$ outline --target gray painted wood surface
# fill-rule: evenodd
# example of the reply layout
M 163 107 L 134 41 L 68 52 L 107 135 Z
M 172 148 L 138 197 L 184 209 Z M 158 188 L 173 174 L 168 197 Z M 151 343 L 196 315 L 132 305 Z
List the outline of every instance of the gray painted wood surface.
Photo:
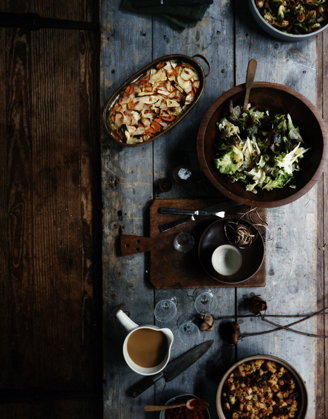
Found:
M 217 325 L 212 333 L 202 333 L 201 340 L 216 339 L 213 347 L 199 362 L 171 382 L 160 381 L 136 399 L 130 397 L 126 390 L 141 378 L 125 364 L 121 350 L 125 334 L 124 328 L 115 321 L 114 314 L 118 305 L 124 303 L 133 320 L 139 324 L 154 323 L 153 310 L 157 293 L 149 284 L 149 258 L 143 254 L 120 258 L 117 254 L 117 239 L 120 234 L 148 235 L 148 207 L 154 198 L 187 198 L 219 195 L 201 172 L 196 153 L 196 136 L 201 119 L 214 100 L 231 87 L 244 82 L 248 59 L 255 58 L 259 62 L 255 79 L 285 84 L 299 91 L 316 105 L 317 67 L 316 40 L 287 44 L 269 37 L 255 25 L 245 2 L 228 0 L 217 2 L 209 8 L 202 22 L 180 33 L 172 29 L 159 18 L 128 13 L 119 8 L 119 0 L 102 1 L 101 90 L 102 108 L 113 91 L 137 70 L 158 57 L 172 53 L 180 53 L 192 56 L 198 53 L 207 57 L 212 67 L 202 98 L 188 116 L 171 131 L 154 142 L 143 147 L 131 148 L 121 147 L 109 139 L 103 128 L 102 140 L 103 243 L 104 335 L 104 418 L 156 418 L 157 414 L 143 412 L 144 404 L 161 404 L 173 396 L 185 393 L 191 393 L 209 400 L 212 419 L 217 417 L 215 406 L 215 392 L 222 373 L 238 359 L 248 355 L 262 353 L 276 355 L 291 363 L 301 374 L 306 382 L 309 394 L 308 418 L 320 417 L 316 410 L 316 367 L 317 343 L 315 339 L 283 331 L 259 337 L 248 338 L 239 343 L 237 350 L 221 341 Z M 268 311 L 272 314 L 310 313 L 317 309 L 317 288 L 316 261 L 317 257 L 316 212 L 317 193 L 314 189 L 298 201 L 285 207 L 267 210 L 269 229 L 267 235 L 267 286 L 260 289 L 219 289 L 214 291 L 219 301 L 218 315 L 242 314 L 241 303 L 245 295 L 259 294 L 268 301 Z M 185 351 L 189 346 L 180 343 L 177 332 L 177 319 L 184 313 L 194 313 L 192 290 L 174 290 L 178 300 L 178 315 L 169 325 L 175 336 L 172 359 Z M 192 169 L 193 181 L 184 187 L 175 184 L 169 194 L 158 193 L 158 180 L 165 176 L 172 177 L 173 168 L 181 164 L 186 164 Z M 258 319 L 241 322 L 242 332 L 252 332 L 270 328 Z M 314 318 L 298 326 L 299 330 L 312 332 L 317 328 Z
M 279 208 L 267 210 L 267 220 L 269 227 L 266 245 L 267 277 L 266 288 L 247 291 L 260 294 L 268 303 L 268 314 L 283 314 L 310 313 L 316 310 L 317 295 L 316 260 L 317 247 L 316 230 L 316 190 L 315 188 L 296 202 Z M 244 83 L 245 69 L 250 58 L 255 58 L 258 62 L 256 81 L 269 81 L 287 85 L 307 97 L 315 105 L 317 101 L 316 90 L 318 76 L 317 69 L 316 39 L 290 44 L 274 40 L 259 28 L 251 23 L 251 15 L 246 4 L 240 6 L 236 15 L 236 71 L 236 84 Z M 315 417 L 316 381 L 316 339 L 284 331 L 246 339 L 238 345 L 238 359 L 256 352 L 275 355 L 290 362 L 300 372 L 306 384 L 309 395 L 308 419 Z M 252 319 L 253 321 L 244 321 L 241 330 L 249 332 L 269 329 L 274 326 L 265 326 L 262 321 Z M 312 333 L 316 328 L 315 318 L 298 325 L 295 329 Z M 243 290 L 237 290 L 238 302 L 242 301 L 243 295 L 248 293 Z M 290 319 L 279 319 L 279 323 L 287 324 Z

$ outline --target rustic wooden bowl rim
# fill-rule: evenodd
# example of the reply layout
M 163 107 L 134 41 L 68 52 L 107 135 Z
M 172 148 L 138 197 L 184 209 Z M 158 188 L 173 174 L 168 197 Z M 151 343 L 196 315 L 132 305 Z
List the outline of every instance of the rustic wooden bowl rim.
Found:
M 221 403 L 221 396 L 224 383 L 228 377 L 230 373 L 243 363 L 255 360 L 262 359 L 276 362 L 287 368 L 291 372 L 297 383 L 301 394 L 300 395 L 301 400 L 300 407 L 298 414 L 294 419 L 305 419 L 308 407 L 308 394 L 306 386 L 304 381 L 296 369 L 292 365 L 280 358 L 275 356 L 261 354 L 263 355 L 255 355 L 246 357 L 238 361 L 232 366 L 229 368 L 220 381 L 217 391 L 216 396 L 216 406 L 219 419 L 226 419 Z
M 221 95 L 210 107 L 203 118 L 198 132 L 197 141 L 197 152 L 199 161 L 202 169 L 209 180 L 217 189 L 230 199 L 255 207 L 272 208 L 288 204 L 300 198 L 312 188 L 318 181 L 322 172 L 324 171 L 328 155 L 328 132 L 325 123 L 315 106 L 304 96 L 295 90 L 285 85 L 267 82 L 254 82 L 252 89 L 271 89 L 285 92 L 299 100 L 305 105 L 314 116 L 318 123 L 322 134 L 323 148 L 321 160 L 312 178 L 300 189 L 288 197 L 272 201 L 258 201 L 253 193 L 249 192 L 249 198 L 240 197 L 227 189 L 214 177 L 205 156 L 204 145 L 206 132 L 210 121 L 213 115 L 218 108 L 220 106 L 236 94 L 245 91 L 245 84 L 241 84 L 232 88 Z

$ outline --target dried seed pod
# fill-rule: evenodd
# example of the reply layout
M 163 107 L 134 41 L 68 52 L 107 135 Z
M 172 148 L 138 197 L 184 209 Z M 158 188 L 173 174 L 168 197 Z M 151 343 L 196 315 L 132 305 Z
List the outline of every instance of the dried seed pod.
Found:
M 235 345 L 237 345 L 239 339 L 240 333 L 240 326 L 237 322 L 233 321 L 231 324 L 233 328 L 234 332 L 231 337 L 231 343 Z
M 204 315 L 202 315 L 200 316 L 203 321 L 200 325 L 199 328 L 201 331 L 205 331 L 209 332 L 213 330 L 214 328 L 214 320 L 212 316 L 208 314 Z
M 261 314 L 261 311 L 263 311 L 267 310 L 267 305 L 266 301 L 259 297 L 260 296 L 255 296 L 246 300 L 245 301 L 245 305 L 248 310 L 253 314 L 256 316 L 257 316 Z

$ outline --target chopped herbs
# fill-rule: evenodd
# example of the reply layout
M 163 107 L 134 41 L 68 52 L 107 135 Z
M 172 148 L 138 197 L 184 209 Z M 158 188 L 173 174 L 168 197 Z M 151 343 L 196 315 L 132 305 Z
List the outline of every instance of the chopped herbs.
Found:
M 220 119 L 217 123 L 219 130 L 219 137 L 215 144 L 217 151 L 214 161 L 216 167 L 221 174 L 227 175 L 232 182 L 238 181 L 244 183 L 246 190 L 256 194 L 260 190 L 271 190 L 277 188 L 282 188 L 294 178 L 294 172 L 300 170 L 299 163 L 307 149 L 302 146 L 303 141 L 298 127 L 295 127 L 290 115 L 278 114 L 274 115 L 267 111 L 262 113 L 249 105 L 247 111 L 243 113 L 240 106 L 234 107 L 231 101 L 229 110 L 229 114 Z

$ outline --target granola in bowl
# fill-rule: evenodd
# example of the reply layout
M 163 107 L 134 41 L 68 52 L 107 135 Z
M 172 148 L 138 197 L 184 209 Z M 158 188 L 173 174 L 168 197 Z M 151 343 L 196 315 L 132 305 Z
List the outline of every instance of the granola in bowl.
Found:
M 305 387 L 303 382 L 291 366 L 283 361 L 281 363 L 273 359 L 261 358 L 258 356 L 253 358 L 245 358 L 245 362 L 239 362 L 234 368 L 232 367 L 224 376 L 218 390 L 217 399 L 217 406 L 220 419 L 241 419 L 245 418 L 254 419 L 277 419 L 304 418 L 307 405 L 307 396 Z

